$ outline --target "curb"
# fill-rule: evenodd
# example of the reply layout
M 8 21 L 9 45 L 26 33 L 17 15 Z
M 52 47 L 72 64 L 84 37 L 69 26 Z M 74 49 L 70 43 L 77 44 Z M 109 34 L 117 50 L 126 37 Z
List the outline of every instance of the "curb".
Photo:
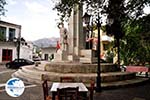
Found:
M 5 89 L 5 83 L 1 83 L 3 84 L 0 84 L 0 91 L 4 89 Z

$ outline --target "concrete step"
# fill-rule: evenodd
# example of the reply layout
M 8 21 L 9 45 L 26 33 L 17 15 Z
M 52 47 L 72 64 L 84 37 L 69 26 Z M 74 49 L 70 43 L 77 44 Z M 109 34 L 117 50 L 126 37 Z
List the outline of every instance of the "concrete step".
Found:
M 18 70 L 18 73 L 23 74 L 25 76 L 32 77 L 30 78 L 41 80 L 42 75 L 44 75 L 44 77 L 46 80 L 53 81 L 59 81 L 60 79 L 60 77 L 65 76 L 73 77 L 75 80 L 76 81 L 81 82 L 79 81 L 85 82 L 89 82 L 91 80 L 95 80 L 97 75 L 96 73 L 64 73 L 50 72 L 37 70 L 35 67 L 23 67 L 23 68 Z M 135 73 L 123 72 L 110 72 L 106 73 L 101 73 L 101 78 L 102 82 L 110 82 L 114 81 L 125 80 L 135 78 Z
M 107 88 L 105 89 L 113 88 L 117 88 L 121 87 L 132 86 L 141 84 L 145 82 L 149 81 L 149 78 L 136 77 L 136 78 L 128 80 L 125 80 L 113 82 L 109 82 L 103 83 L 101 84 L 102 88 Z
M 45 69 L 45 71 L 51 72 L 66 73 L 97 73 L 97 64 L 85 64 L 81 63 L 69 62 L 66 63 L 65 61 L 64 63 L 62 62 L 60 63 L 52 63 L 46 64 Z M 117 65 L 110 63 L 101 63 L 101 72 L 114 72 L 120 70 L 117 66 Z
M 97 58 L 90 58 L 84 57 L 80 57 L 80 62 L 83 63 L 97 63 Z
M 14 77 L 17 77 L 21 79 L 26 83 L 28 83 L 41 84 L 45 79 L 48 80 L 50 85 L 53 83 L 51 82 L 58 82 L 60 81 L 60 77 L 65 76 L 73 77 L 76 82 L 83 82 L 87 87 L 90 86 L 91 79 L 92 80 L 96 82 L 97 73 L 63 73 L 49 72 L 37 70 L 37 68 L 35 67 L 25 67 L 21 69 L 20 69 L 11 75 Z M 135 73 L 123 72 L 111 72 L 107 73 L 102 73 L 101 76 L 102 81 L 101 86 L 104 88 L 108 88 L 124 86 L 128 85 L 135 84 L 147 81 L 149 79 L 147 78 L 135 78 Z
M 17 71 L 11 75 L 13 76 L 11 77 L 16 77 L 21 79 L 21 80 L 25 82 L 23 83 L 32 84 L 42 84 L 42 81 L 34 78 L 32 77 L 30 77 L 25 74 L 25 75 L 20 73 Z
M 41 77 L 42 73 L 40 74 L 41 73 L 37 74 L 39 73 L 35 74 L 36 73 L 32 74 L 29 72 L 25 72 L 24 70 L 20 69 L 16 72 L 18 72 L 19 75 L 20 73 L 20 75 L 28 77 L 33 79 L 40 80 L 41 80 Z
M 51 81 L 56 81 L 56 82 L 60 81 L 60 77 L 71 77 L 75 80 L 74 81 L 78 82 L 89 83 L 92 81 L 90 80 L 96 81 L 97 74 L 95 73 L 89 73 L 85 74 L 77 73 L 70 74 L 72 73 L 67 73 L 63 74 L 65 73 L 61 73 L 49 72 L 51 73 L 44 74 L 43 79 Z M 104 82 L 111 82 L 125 80 L 131 79 L 135 78 L 135 73 L 128 73 L 124 72 L 126 73 L 118 72 L 113 72 L 109 73 L 105 74 L 107 73 L 101 73 L 101 81 Z
M 23 67 L 23 68 L 18 70 L 17 72 L 19 75 L 17 76 L 25 76 L 25 77 L 33 79 L 42 81 L 43 80 L 56 81 L 56 82 L 60 81 L 60 77 L 64 76 L 65 78 L 66 76 L 69 77 L 75 78 L 73 79 L 77 82 L 81 82 L 88 83 L 92 80 L 96 81 L 97 74 L 95 73 L 63 73 L 49 72 L 37 70 L 35 67 Z M 101 81 L 104 82 L 110 82 L 124 80 L 135 78 L 135 73 L 123 72 L 110 72 L 108 73 L 101 73 Z

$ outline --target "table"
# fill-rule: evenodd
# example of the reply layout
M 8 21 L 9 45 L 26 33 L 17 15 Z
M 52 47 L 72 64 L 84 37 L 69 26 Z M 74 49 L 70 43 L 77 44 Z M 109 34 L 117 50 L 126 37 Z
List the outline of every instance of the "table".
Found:
M 79 93 L 80 93 L 85 96 L 87 97 L 87 94 L 88 90 L 84 84 L 82 83 L 66 83 L 54 82 L 52 85 L 51 90 L 50 88 L 50 92 L 52 92 L 52 100 L 55 100 L 55 97 L 57 93 L 57 88 L 61 88 L 74 87 L 79 87 Z

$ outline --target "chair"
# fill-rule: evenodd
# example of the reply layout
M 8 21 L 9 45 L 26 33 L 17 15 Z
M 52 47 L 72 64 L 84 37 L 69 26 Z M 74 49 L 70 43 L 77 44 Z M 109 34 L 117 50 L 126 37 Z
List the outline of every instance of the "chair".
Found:
M 93 81 L 91 81 L 89 91 L 90 89 L 90 94 L 89 99 L 92 100 L 93 100 L 94 90 L 95 82 Z
M 68 88 L 63 88 L 59 89 L 58 87 L 57 92 L 58 100 L 80 100 L 78 99 L 79 91 L 79 87 L 66 87 Z
M 64 77 L 60 77 L 60 82 L 74 82 L 74 79 L 71 77 L 66 76 Z
M 49 96 L 48 91 L 49 91 L 48 88 L 47 80 L 45 80 L 42 84 L 44 96 L 44 100 L 53 100 L 51 98 L 53 97 Z

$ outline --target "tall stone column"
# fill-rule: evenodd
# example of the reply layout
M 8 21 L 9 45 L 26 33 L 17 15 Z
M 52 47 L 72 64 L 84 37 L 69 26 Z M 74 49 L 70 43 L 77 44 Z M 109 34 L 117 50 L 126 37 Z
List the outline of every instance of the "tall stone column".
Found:
M 82 5 L 76 5 L 73 10 L 71 16 L 69 20 L 69 32 L 70 36 L 69 53 L 72 54 L 72 61 L 73 59 L 74 61 L 76 59 L 77 61 L 77 56 L 79 59 L 80 54 L 80 50 L 84 48 L 84 45 L 83 45 L 85 41 L 84 42 L 83 29 L 82 12 L 83 8 L 82 10 Z M 75 59 L 74 59 L 73 57 L 75 57 Z

